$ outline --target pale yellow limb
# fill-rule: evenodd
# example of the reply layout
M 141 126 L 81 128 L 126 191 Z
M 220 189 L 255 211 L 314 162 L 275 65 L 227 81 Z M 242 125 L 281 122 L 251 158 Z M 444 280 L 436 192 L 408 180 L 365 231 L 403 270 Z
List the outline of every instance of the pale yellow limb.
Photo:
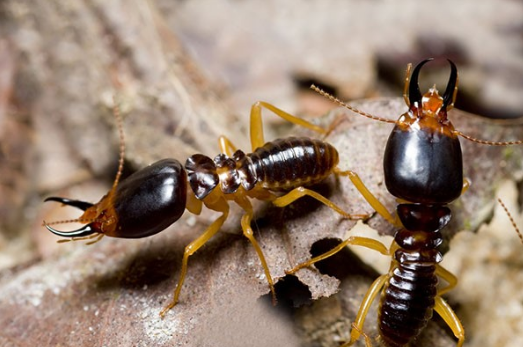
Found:
M 444 299 L 438 295 L 435 299 L 435 309 L 437 313 L 441 316 L 446 323 L 451 329 L 453 333 L 458 340 L 456 347 L 462 347 L 465 339 L 465 332 L 463 327 L 460 321 L 455 313 L 452 309 Z
M 362 334 L 364 335 L 367 347 L 371 347 L 370 339 L 363 333 L 363 325 L 366 317 L 371 305 L 389 277 L 387 273 L 377 278 L 372 284 L 364 298 L 359 310 L 351 332 L 351 340 L 340 347 L 350 346 L 357 341 Z M 364 247 L 375 250 L 381 253 L 381 254 L 389 256 L 392 252 L 384 244 L 374 239 L 356 236 L 351 236 L 334 248 L 324 253 L 305 262 L 286 272 L 288 274 L 293 274 L 302 268 L 310 266 L 319 261 L 327 258 L 335 254 L 343 249 L 348 245 L 355 245 Z
M 470 183 L 468 179 L 464 179 L 462 188 L 461 195 L 462 195 L 469 189 L 471 184 Z
M 265 144 L 262 120 L 262 108 L 268 109 L 278 116 L 289 122 L 306 128 L 321 134 L 326 134 L 328 131 L 305 120 L 290 114 L 268 103 L 261 101 L 252 104 L 250 118 L 250 134 L 252 150 L 260 147 Z
M 437 264 L 436 267 L 436 272 L 435 272 L 437 276 L 445 280 L 448 284 L 448 285 L 438 290 L 437 295 L 440 296 L 448 292 L 454 288 L 457 285 L 458 281 L 457 277 L 454 275 L 449 271 L 442 267 L 441 265 Z
M 366 219 L 370 218 L 371 214 L 349 214 L 343 210 L 338 206 L 331 201 L 320 194 L 309 189 L 302 187 L 298 187 L 280 197 L 279 197 L 272 201 L 273 204 L 278 207 L 282 207 L 286 206 L 299 199 L 306 195 L 311 197 L 317 200 L 341 215 L 345 218 L 353 220 L 357 220 Z
M 269 268 L 262 250 L 255 238 L 251 225 L 252 220 L 253 216 L 253 211 L 251 203 L 243 195 L 241 199 L 234 199 L 246 212 L 243 216 L 241 220 L 241 224 L 244 236 L 250 241 L 256 252 L 262 264 L 265 274 L 272 296 L 273 304 L 276 305 L 276 295 L 274 287 L 274 284 Z
M 354 245 L 361 246 L 378 251 L 382 254 L 386 255 L 390 255 L 388 248 L 382 243 L 376 240 L 370 238 L 355 236 L 351 236 L 334 248 L 324 253 L 309 260 L 298 265 L 290 270 L 286 271 L 287 274 L 294 274 L 299 270 L 303 268 L 308 267 L 319 261 L 323 260 L 337 253 L 349 245 Z
M 380 292 L 388 279 L 388 275 L 385 274 L 378 277 L 373 283 L 367 292 L 363 300 L 355 320 L 353 324 L 353 328 L 351 331 L 351 340 L 348 342 L 339 347 L 347 347 L 352 345 L 358 340 L 362 333 L 365 320 L 372 303 Z M 367 347 L 369 347 L 369 342 L 366 338 Z
M 196 215 L 200 215 L 200 214 L 202 210 L 203 204 L 201 200 L 197 199 L 190 187 L 189 186 L 188 191 L 186 205 L 186 209 L 190 212 Z
M 224 213 L 208 227 L 202 235 L 185 247 L 182 263 L 181 273 L 176 287 L 172 301 L 161 310 L 160 315 L 163 318 L 167 312 L 177 304 L 179 297 L 187 272 L 189 257 L 199 249 L 213 236 L 218 232 L 228 216 L 229 207 L 225 200 L 221 206 L 221 211 L 219 211 Z
M 223 136 L 220 136 L 218 141 L 219 143 L 220 152 L 227 155 L 227 156 L 231 157 L 234 152 L 236 152 L 237 148 L 232 142 L 232 141 L 225 136 L 221 135 Z
M 335 173 L 340 176 L 347 176 L 351 181 L 360 193 L 371 206 L 374 210 L 390 223 L 398 228 L 402 228 L 401 222 L 389 212 L 385 206 L 372 194 L 362 181 L 358 175 L 358 174 L 350 170 L 346 171 L 335 170 Z

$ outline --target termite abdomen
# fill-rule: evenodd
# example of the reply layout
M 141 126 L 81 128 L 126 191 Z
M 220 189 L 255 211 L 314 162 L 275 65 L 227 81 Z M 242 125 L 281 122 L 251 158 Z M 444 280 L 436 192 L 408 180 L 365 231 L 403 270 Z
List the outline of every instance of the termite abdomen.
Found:
M 323 180 L 332 173 L 339 161 L 339 156 L 337 150 L 331 145 L 325 142 L 315 139 L 290 137 L 285 139 L 279 139 L 268 143 L 248 155 L 252 162 L 253 170 L 256 174 L 258 182 L 262 182 L 264 188 L 276 190 L 284 190 L 296 187 L 302 185 L 308 185 L 317 183 Z
M 405 346 L 413 337 L 417 336 L 427 323 L 431 319 L 435 302 L 437 279 L 435 272 L 435 265 L 433 261 L 431 264 L 423 262 L 402 263 L 395 268 L 389 281 L 385 287 L 380 301 L 379 318 L 379 326 L 380 336 L 386 347 L 396 347 Z

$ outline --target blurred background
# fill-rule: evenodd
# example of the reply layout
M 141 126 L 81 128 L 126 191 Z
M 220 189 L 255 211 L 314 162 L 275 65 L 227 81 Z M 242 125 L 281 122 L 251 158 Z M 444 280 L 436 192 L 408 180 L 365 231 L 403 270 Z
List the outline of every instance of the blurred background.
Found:
M 416 63 L 428 57 L 437 58 L 419 80 L 423 91 L 434 83 L 443 90 L 449 75 L 448 58 L 458 65 L 460 80 L 457 108 L 486 117 L 513 119 L 516 126 L 523 112 L 523 2 L 515 0 L 450 1 L 378 0 L 291 0 L 287 1 L 165 0 L 67 0 L 39 2 L 24 0 L 5 0 L 0 3 L 0 294 L 4 323 L 11 327 L 0 339 L 0 345 L 23 345 L 17 307 L 29 318 L 32 311 L 49 310 L 41 301 L 50 282 L 38 282 L 43 270 L 53 266 L 63 254 L 84 245 L 61 245 L 41 227 L 42 220 L 58 220 L 78 217 L 76 211 L 42 204 L 43 198 L 50 195 L 76 197 L 96 202 L 110 187 L 117 166 L 118 140 L 112 116 L 113 95 L 117 98 L 125 118 L 126 166 L 130 171 L 169 156 L 183 160 L 197 151 L 210 155 L 217 153 L 217 137 L 225 133 L 241 148 L 249 148 L 248 129 L 250 105 L 261 99 L 301 117 L 320 117 L 335 106 L 308 90 L 312 82 L 344 100 L 402 96 L 406 63 Z M 507 322 L 483 335 L 472 333 L 465 346 L 519 346 L 523 340 L 523 297 L 507 316 Z M 462 310 L 467 328 L 481 330 L 493 315 L 476 304 L 484 300 L 480 295 L 475 303 Z M 59 333 L 52 330 L 68 319 L 54 316 L 51 327 L 45 333 L 45 345 L 72 345 Z M 265 117 L 269 137 L 288 130 L 278 117 Z M 117 342 L 107 333 L 91 346 L 141 345 L 130 340 Z M 521 183 L 516 180 L 511 184 L 516 216 L 521 205 Z M 185 340 L 174 334 L 175 340 L 164 340 L 156 345 L 191 345 L 195 340 Z M 467 294 L 456 295 L 455 305 L 465 305 Z M 10 302 L 12 293 L 18 293 L 27 300 Z M 44 327 L 35 322 L 22 320 L 39 331 Z M 485 159 L 485 169 L 496 169 L 496 164 Z M 54 268 L 66 272 L 71 268 L 64 264 Z M 490 248 L 486 237 L 479 248 Z M 520 270 L 523 259 L 518 259 L 514 268 Z M 483 316 L 484 320 L 474 322 L 473 315 Z M 32 334 L 29 341 L 38 341 L 38 333 Z M 23 294 L 29 283 L 34 292 Z M 171 324 L 153 331 L 173 329 Z M 139 252 L 140 244 L 134 245 L 131 252 Z M 466 239 L 464 248 L 470 247 L 473 241 Z M 510 237 L 517 237 L 509 225 Z M 458 257 L 455 268 L 462 266 Z M 209 345 L 203 338 L 200 345 Z

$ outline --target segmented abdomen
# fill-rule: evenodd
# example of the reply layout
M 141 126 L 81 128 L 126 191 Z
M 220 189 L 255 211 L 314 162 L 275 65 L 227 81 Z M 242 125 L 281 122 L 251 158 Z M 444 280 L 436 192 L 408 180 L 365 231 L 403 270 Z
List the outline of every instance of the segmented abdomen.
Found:
M 432 317 L 435 302 L 437 279 L 435 272 L 437 259 L 433 261 L 415 261 L 401 262 L 393 269 L 392 274 L 382 293 L 378 317 L 380 337 L 386 347 L 400 347 L 405 346 L 418 335 Z M 398 260 L 409 251 L 398 249 L 395 256 Z M 410 252 L 409 256 L 417 256 Z
M 337 165 L 339 160 L 339 156 L 337 151 L 332 145 L 317 139 L 289 137 L 285 139 L 280 139 L 267 143 L 253 152 L 247 155 L 251 161 L 249 170 L 255 173 L 257 183 L 262 184 L 263 188 L 274 190 L 285 190 L 304 185 L 317 183 L 329 176 Z

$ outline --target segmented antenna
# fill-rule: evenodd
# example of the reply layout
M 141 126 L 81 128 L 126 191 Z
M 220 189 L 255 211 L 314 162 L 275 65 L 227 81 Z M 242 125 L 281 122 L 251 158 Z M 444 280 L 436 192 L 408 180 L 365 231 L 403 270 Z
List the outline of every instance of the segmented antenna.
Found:
M 365 112 L 359 110 L 343 102 L 329 93 L 314 85 L 311 85 L 311 89 L 323 96 L 340 105 L 341 106 L 346 108 L 353 112 L 370 119 L 394 124 L 397 122 L 396 121 L 380 117 L 375 116 Z
M 520 240 L 523 245 L 523 236 L 520 231 L 508 209 L 501 199 L 499 197 L 497 200 L 505 211 L 512 225 L 517 233 Z
M 114 106 L 113 107 L 113 114 L 115 119 L 116 127 L 118 128 L 119 136 L 119 163 L 118 168 L 114 182 L 111 191 L 114 192 L 118 184 L 123 171 L 125 148 L 125 139 L 123 129 L 123 121 L 121 116 L 119 107 L 116 98 L 114 94 L 113 99 Z M 73 219 L 62 220 L 50 222 L 43 221 L 42 226 L 46 227 L 47 226 L 52 225 L 72 223 L 89 223 L 96 222 L 98 219 L 81 218 Z M 85 211 L 91 204 L 87 204 L 83 202 L 75 201 L 75 204 L 82 203 L 81 207 L 78 205 L 72 204 L 68 201 L 68 205 L 72 205 Z M 56 201 L 64 203 L 63 199 L 59 199 L 52 197 L 53 198 L 48 198 L 44 201 Z M 78 237 L 80 238 L 74 238 L 71 240 L 76 240 L 91 239 L 88 237 L 84 238 Z M 87 244 L 96 243 L 99 239 L 96 240 Z M 58 242 L 66 242 L 69 240 L 62 240 Z
M 114 106 L 113 107 L 113 113 L 118 130 L 119 134 L 119 162 L 118 169 L 113 185 L 112 189 L 115 190 L 118 184 L 123 171 L 124 160 L 125 150 L 125 141 L 123 129 L 123 123 L 116 97 L 114 94 L 113 99 Z
M 517 145 L 523 144 L 523 140 L 511 141 L 498 142 L 494 141 L 482 140 L 469 136 L 455 129 L 454 133 L 470 141 L 481 144 L 496 146 L 500 146 Z
M 314 85 L 311 85 L 310 89 L 312 89 L 321 95 L 342 106 L 348 109 L 353 112 L 370 119 L 395 124 L 396 121 L 372 115 L 368 113 L 359 110 L 343 102 L 329 93 Z M 523 144 L 523 140 L 509 141 L 500 141 L 502 142 L 484 140 L 478 139 L 465 134 L 458 130 L 454 130 L 454 133 L 472 142 L 488 145 L 496 146 L 500 146 L 519 145 Z

